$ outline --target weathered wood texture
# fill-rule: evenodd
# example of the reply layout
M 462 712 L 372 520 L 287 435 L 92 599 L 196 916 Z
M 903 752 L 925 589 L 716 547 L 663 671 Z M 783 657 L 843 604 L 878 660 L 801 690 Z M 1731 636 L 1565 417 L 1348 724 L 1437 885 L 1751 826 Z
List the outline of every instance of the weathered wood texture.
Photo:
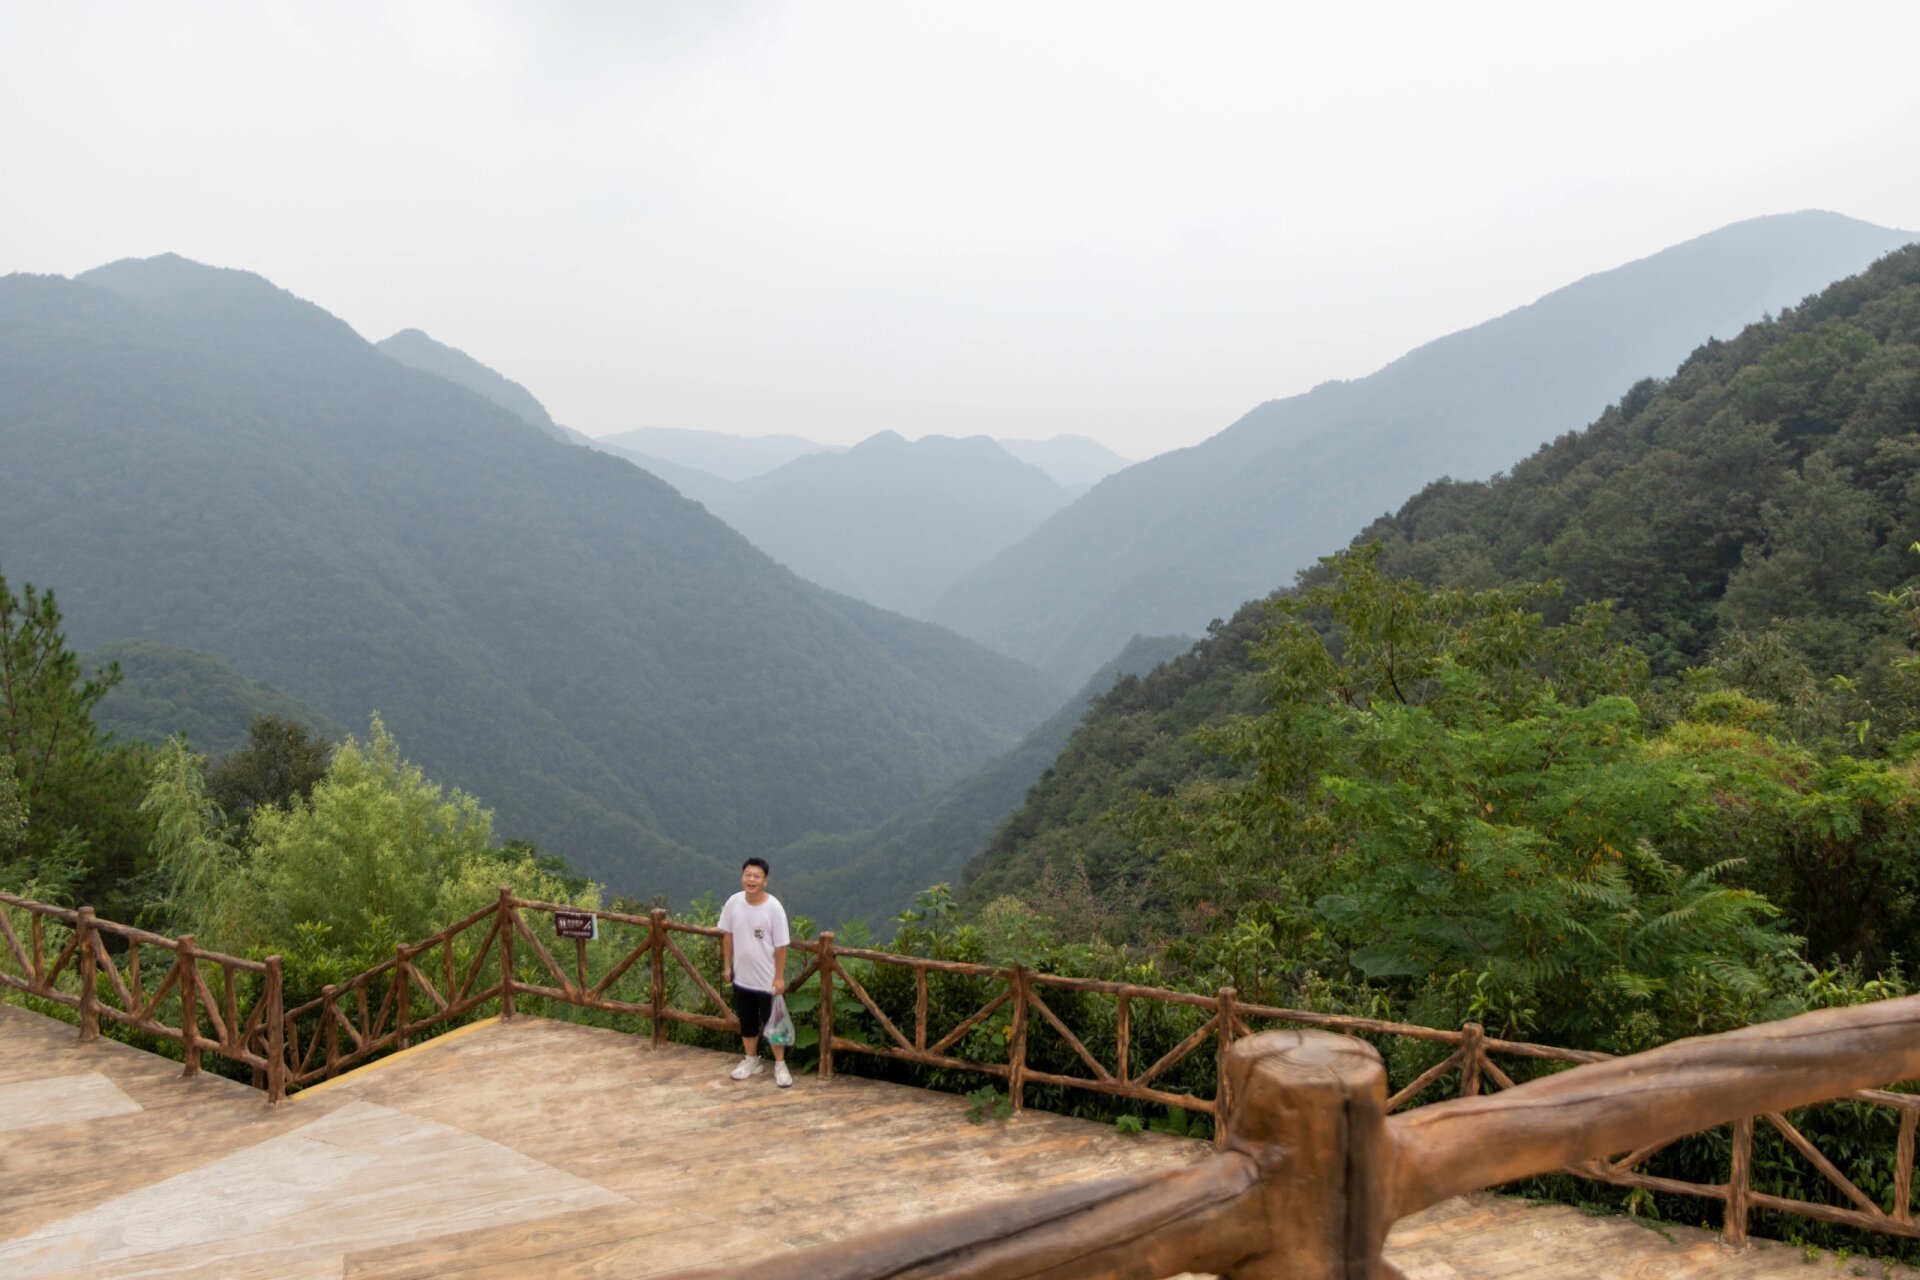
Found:
M 1005 1124 L 967 1124 L 963 1099 L 869 1080 L 800 1078 L 792 1090 L 726 1078 L 732 1057 L 671 1044 L 656 1053 L 642 1037 L 524 1017 L 425 1043 L 270 1110 L 246 1086 L 208 1074 L 186 1082 L 172 1063 L 108 1040 L 77 1042 L 71 1026 L 0 1005 L 0 1100 L 20 1103 L 39 1123 L 0 1134 L 0 1274 L 245 1279 L 303 1276 L 395 1280 L 405 1277 L 650 1276 L 703 1265 L 751 1276 L 765 1253 L 849 1239 L 868 1229 L 921 1223 L 940 1211 L 1011 1197 L 1035 1201 L 1131 1173 L 1177 1176 L 1211 1155 L 1205 1144 L 1154 1135 L 1128 1139 L 1107 1127 L 1032 1111 Z M 1780 1280 L 1847 1272 L 1829 1257 L 1809 1268 L 1796 1248 L 1722 1249 L 1709 1234 L 1675 1229 L 1668 1238 L 1626 1222 L 1481 1195 L 1428 1209 L 1394 1229 L 1386 1256 L 1415 1279 Z M 109 1092 L 87 1112 L 82 1078 Z

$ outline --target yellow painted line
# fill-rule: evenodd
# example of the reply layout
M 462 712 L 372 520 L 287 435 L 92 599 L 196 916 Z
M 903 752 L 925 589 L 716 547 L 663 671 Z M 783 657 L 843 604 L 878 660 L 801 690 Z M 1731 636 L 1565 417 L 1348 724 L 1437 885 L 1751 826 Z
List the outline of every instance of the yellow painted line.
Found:
M 499 1023 L 500 1019 L 497 1015 L 467 1025 L 373 1061 L 351 1069 L 337 1076 L 289 1095 L 288 1102 L 296 1102 L 325 1091 L 337 1085 L 353 1080 L 405 1058 L 433 1049 Z

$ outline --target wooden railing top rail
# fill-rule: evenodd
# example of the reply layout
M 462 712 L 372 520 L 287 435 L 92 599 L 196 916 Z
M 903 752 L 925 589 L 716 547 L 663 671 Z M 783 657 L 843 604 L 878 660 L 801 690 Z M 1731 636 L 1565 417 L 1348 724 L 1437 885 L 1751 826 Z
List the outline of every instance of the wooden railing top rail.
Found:
M 78 918 L 78 911 L 21 897 L 5 892 L 0 892 L 0 904 L 12 906 L 49 918 L 70 924 L 75 923 Z
M 1617 1058 L 1550 1075 L 1499 1093 L 1432 1104 L 1391 1119 L 1398 1156 L 1390 1189 L 1395 1218 L 1467 1190 L 1557 1169 L 1748 1117 L 1792 1110 L 1877 1085 L 1920 1078 L 1920 996 L 1867 1005 L 1810 1012 L 1791 1019 L 1676 1042 L 1625 1058 Z
M 269 962 L 249 959 L 193 946 L 191 937 L 177 938 L 154 933 L 93 915 L 90 908 L 64 908 L 0 891 L 0 905 L 9 906 L 72 926 L 77 926 L 84 915 L 92 931 L 119 937 L 133 943 L 179 952 L 185 942 L 196 959 L 256 975 L 265 975 Z

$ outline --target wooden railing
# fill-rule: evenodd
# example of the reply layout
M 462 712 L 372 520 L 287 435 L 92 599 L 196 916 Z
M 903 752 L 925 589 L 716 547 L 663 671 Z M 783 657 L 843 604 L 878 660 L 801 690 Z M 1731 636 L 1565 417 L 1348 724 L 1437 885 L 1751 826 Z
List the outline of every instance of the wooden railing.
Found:
M 283 1036 L 281 958 L 253 961 L 199 949 L 191 935 L 169 938 L 96 917 L 90 906 L 71 911 L 0 892 L 0 984 L 77 1010 L 82 1041 L 98 1038 L 102 1017 L 180 1044 L 186 1076 L 199 1074 L 208 1051 L 250 1068 L 272 1102 L 284 1096 L 287 1082 Z M 24 929 L 16 928 L 15 917 L 24 917 Z
M 1381 1255 L 1390 1226 L 1400 1218 L 1455 1195 L 1670 1142 L 1696 1129 L 1806 1106 L 1879 1080 L 1920 1078 L 1920 996 L 1830 1011 L 1672 1044 L 1634 1057 L 1592 1063 L 1488 1096 L 1463 1097 L 1391 1116 L 1384 1064 L 1370 1044 L 1315 1030 L 1260 1033 L 1239 1042 L 1227 1056 L 1230 1106 L 1225 1149 L 1198 1167 L 1109 1180 L 973 1209 L 726 1269 L 683 1273 L 683 1280 L 750 1273 L 768 1280 L 1001 1280 L 1071 1276 L 1094 1280 L 1141 1280 L 1198 1271 L 1244 1280 L 1373 1280 L 1400 1275 Z
M 739 1027 L 718 984 L 716 947 L 717 929 L 671 920 L 663 909 L 643 915 L 596 910 L 600 941 L 559 942 L 547 917 L 574 907 L 517 898 L 503 887 L 496 901 L 280 1016 L 279 958 L 256 962 L 197 950 L 191 937 L 169 939 L 67 910 L 0 894 L 0 983 L 79 1009 L 82 1037 L 95 1035 L 102 1016 L 178 1041 L 192 1073 L 206 1050 L 252 1068 L 270 1098 L 320 1082 L 492 1005 L 511 1018 L 524 998 L 636 1016 L 659 1046 L 673 1024 L 734 1033 Z M 851 1054 L 973 1075 L 1003 1084 L 1016 1111 L 1032 1089 L 1082 1090 L 1206 1116 L 1218 1147 L 1228 1146 L 1237 1086 L 1231 1065 L 1235 1045 L 1274 1028 L 1310 1029 L 1387 1044 L 1425 1043 L 1434 1060 L 1382 1099 L 1385 1113 L 1429 1114 L 1436 1092 L 1464 1100 L 1514 1091 L 1520 1064 L 1580 1067 L 1609 1061 L 1607 1055 L 1492 1038 L 1473 1023 L 1454 1030 L 1246 1003 L 1229 987 L 1210 995 L 839 946 L 831 931 L 792 947 L 803 960 L 787 989 L 817 991 L 818 1071 L 828 1081 Z M 1731 1118 L 1725 1181 L 1696 1182 L 1644 1172 L 1643 1166 L 1679 1138 L 1727 1122 L 1702 1119 L 1678 1133 L 1579 1158 L 1550 1170 L 1614 1185 L 1719 1202 L 1728 1241 L 1744 1242 L 1753 1210 L 1770 1210 L 1874 1232 L 1920 1238 L 1911 1207 L 1920 1096 L 1863 1087 L 1841 1099 L 1892 1111 L 1898 1120 L 1886 1203 L 1855 1183 L 1776 1104 Z M 1761 1124 L 1779 1133 L 1841 1201 L 1829 1204 L 1763 1193 L 1752 1186 L 1753 1142 Z M 1139 1061 L 1148 1016 L 1162 1023 L 1150 1062 Z M 1080 1003 L 1081 1030 L 1056 1008 L 1063 996 Z M 1869 1083 L 1897 1082 L 1902 1074 L 1888 1068 Z M 16 929 L 5 908 L 24 914 L 25 928 Z M 873 990 L 889 972 L 890 991 Z M 866 1022 L 864 1040 L 849 1023 Z

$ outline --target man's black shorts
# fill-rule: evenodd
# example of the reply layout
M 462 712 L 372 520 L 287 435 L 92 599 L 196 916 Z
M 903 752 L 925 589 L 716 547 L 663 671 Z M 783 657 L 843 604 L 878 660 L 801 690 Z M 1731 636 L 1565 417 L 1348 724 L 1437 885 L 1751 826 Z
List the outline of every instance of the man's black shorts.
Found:
M 773 998 L 772 992 L 749 989 L 733 984 L 733 1004 L 740 1023 L 740 1035 L 746 1039 L 758 1038 L 771 1015 Z

